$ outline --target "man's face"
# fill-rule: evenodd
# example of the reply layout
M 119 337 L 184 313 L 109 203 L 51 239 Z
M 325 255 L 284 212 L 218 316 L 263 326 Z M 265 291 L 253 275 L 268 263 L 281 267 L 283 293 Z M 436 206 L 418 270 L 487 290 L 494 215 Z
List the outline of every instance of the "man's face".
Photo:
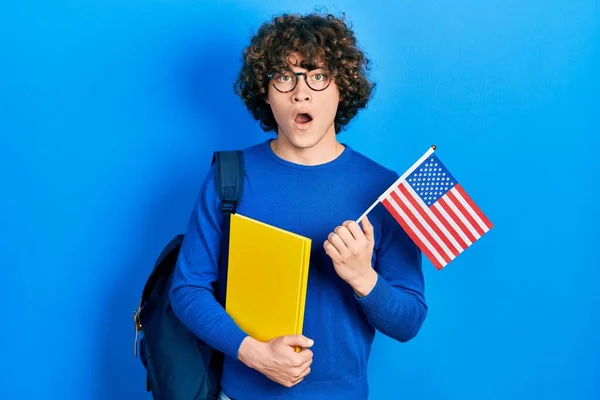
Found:
M 276 84 L 280 88 L 286 89 L 286 85 L 293 86 L 292 78 L 289 74 L 274 77 L 269 83 L 268 100 L 278 126 L 278 134 L 279 138 L 286 141 L 294 147 L 303 149 L 315 147 L 324 137 L 335 138 L 335 132 L 334 121 L 340 99 L 338 85 L 330 78 L 327 88 L 321 91 L 316 91 L 310 88 L 303 76 L 297 76 L 297 85 L 292 91 L 285 93 L 279 91 L 272 85 Z M 328 80 L 327 70 L 317 70 L 309 71 L 299 66 L 304 57 L 296 53 L 289 58 L 289 69 L 294 72 L 309 72 L 308 81 L 313 88 L 320 89 L 325 86 L 324 82 Z

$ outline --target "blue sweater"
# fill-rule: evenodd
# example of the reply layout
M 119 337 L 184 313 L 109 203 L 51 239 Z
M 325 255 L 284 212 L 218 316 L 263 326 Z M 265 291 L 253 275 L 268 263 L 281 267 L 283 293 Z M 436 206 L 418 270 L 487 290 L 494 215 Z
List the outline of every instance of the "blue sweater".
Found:
M 337 276 L 330 258 L 325 253 L 322 245 L 330 232 L 347 220 L 355 220 L 399 177 L 396 173 L 381 166 L 346 145 L 344 152 L 333 161 L 317 166 L 305 166 L 283 160 L 274 153 L 267 140 L 244 150 L 246 169 L 244 193 L 238 208 L 239 213 L 308 237 L 313 240 L 305 308 L 304 335 L 314 340 L 314 358 L 310 374 L 296 386 L 285 388 L 246 366 L 237 359 L 240 344 L 246 336 L 215 299 L 211 283 L 218 279 L 218 262 L 222 219 L 212 171 L 207 175 L 196 202 L 177 264 L 170 293 L 173 310 L 185 325 L 200 338 L 226 355 L 222 381 L 223 391 L 230 397 L 241 400 L 298 399 L 368 399 L 367 366 L 375 329 L 401 342 L 408 341 L 417 334 L 427 314 L 420 251 L 380 203 L 370 212 L 369 218 L 374 227 L 375 247 L 372 264 L 379 276 L 373 291 L 359 299 L 350 286 Z

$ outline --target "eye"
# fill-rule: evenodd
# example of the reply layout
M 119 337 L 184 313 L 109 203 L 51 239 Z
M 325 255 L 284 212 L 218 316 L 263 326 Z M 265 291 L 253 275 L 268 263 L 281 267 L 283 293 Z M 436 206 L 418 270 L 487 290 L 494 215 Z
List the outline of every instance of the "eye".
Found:
M 329 80 L 329 74 L 326 72 L 314 72 L 311 76 L 310 74 L 310 79 L 315 82 L 325 82 Z

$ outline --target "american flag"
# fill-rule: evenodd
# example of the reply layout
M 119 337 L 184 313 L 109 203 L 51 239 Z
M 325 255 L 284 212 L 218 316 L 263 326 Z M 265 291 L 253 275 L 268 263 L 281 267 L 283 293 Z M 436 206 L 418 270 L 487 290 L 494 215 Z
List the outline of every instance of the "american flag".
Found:
M 434 146 L 380 197 L 380 201 L 437 269 L 440 270 L 491 229 L 493 225 L 468 195 L 459 183 L 433 152 Z

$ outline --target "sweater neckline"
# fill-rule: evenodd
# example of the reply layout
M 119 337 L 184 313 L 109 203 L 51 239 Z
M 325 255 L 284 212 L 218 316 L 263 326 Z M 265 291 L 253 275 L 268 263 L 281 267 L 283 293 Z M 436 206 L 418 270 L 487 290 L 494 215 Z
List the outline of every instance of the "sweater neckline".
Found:
M 351 156 L 352 149 L 349 145 L 345 143 L 340 143 L 345 147 L 341 154 L 334 159 L 327 162 L 315 165 L 306 165 L 292 162 L 284 159 L 277 155 L 271 148 L 270 143 L 275 139 L 270 138 L 265 140 L 262 145 L 263 149 L 268 155 L 272 159 L 276 162 L 282 165 L 290 168 L 307 170 L 311 170 L 327 168 L 340 164 L 347 162 Z

